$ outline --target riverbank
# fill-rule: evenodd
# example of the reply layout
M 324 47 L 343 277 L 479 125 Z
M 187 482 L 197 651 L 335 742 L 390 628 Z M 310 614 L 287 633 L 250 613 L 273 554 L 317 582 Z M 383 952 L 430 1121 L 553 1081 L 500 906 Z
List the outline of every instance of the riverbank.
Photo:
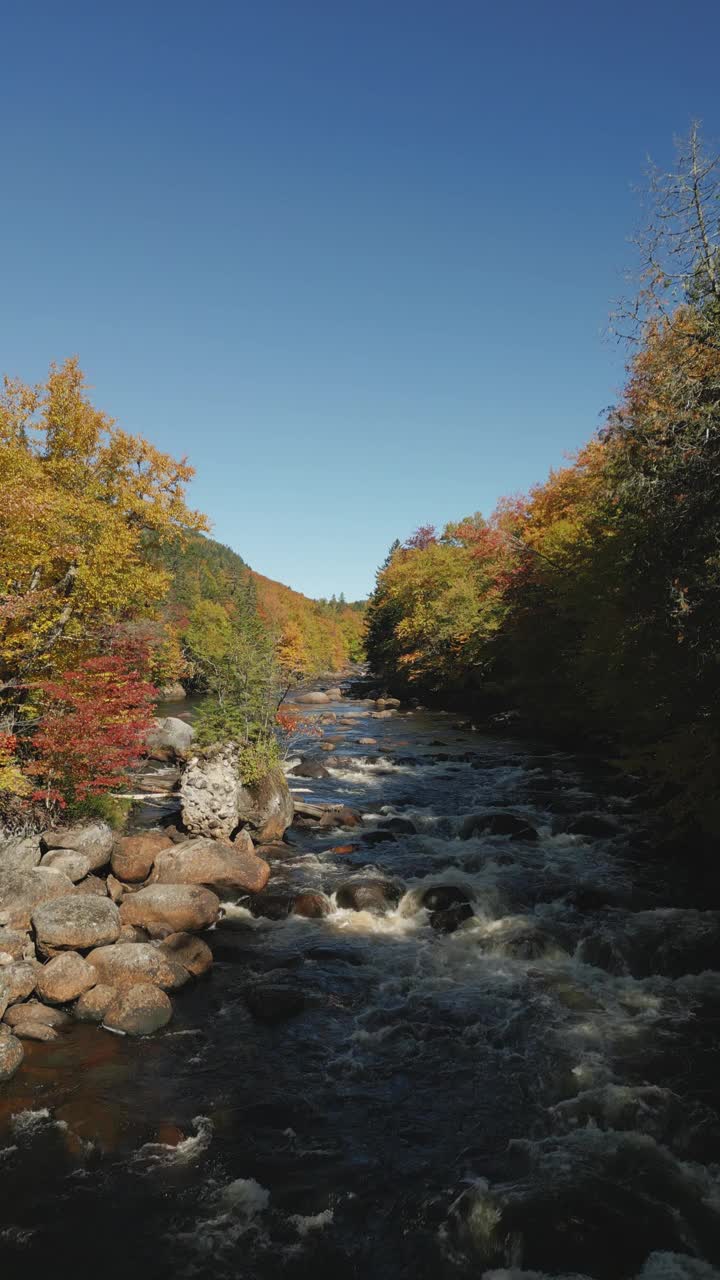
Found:
M 133 1041 L 76 1023 L 53 1044 L 28 1044 L 25 1066 L 0 1092 L 0 1169 L 5 1193 L 0 1255 L 8 1270 L 102 1260 L 110 1280 L 137 1265 L 147 1276 L 323 1277 L 343 1268 L 376 1276 L 467 1277 L 509 1267 L 610 1280 L 706 1277 L 699 1259 L 720 1259 L 713 1165 L 718 1142 L 717 1047 L 719 903 L 646 858 L 644 818 L 613 768 L 535 743 L 475 734 L 439 712 L 365 706 L 347 699 L 303 708 L 316 726 L 287 766 L 297 817 L 286 838 L 265 855 L 271 874 L 261 893 L 225 892 L 218 922 L 199 937 L 213 951 L 214 968 L 173 997 L 174 1020 L 154 1038 Z M 132 1224 L 116 1257 L 107 1254 L 107 1222 Z M 311 918 L 293 910 L 303 897 L 319 906 Z

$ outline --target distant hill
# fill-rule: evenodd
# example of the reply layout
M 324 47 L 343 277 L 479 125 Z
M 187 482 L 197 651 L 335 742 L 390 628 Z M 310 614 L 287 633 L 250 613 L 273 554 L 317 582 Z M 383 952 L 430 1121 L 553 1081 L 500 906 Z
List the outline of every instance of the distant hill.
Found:
M 324 671 L 336 671 L 361 658 L 364 621 L 364 602 L 346 603 L 343 599 L 313 600 L 286 586 L 253 571 L 234 550 L 201 534 L 192 534 L 183 546 L 164 547 L 160 554 L 163 565 L 172 574 L 172 584 L 164 606 L 163 620 L 174 636 L 186 650 L 190 639 L 197 645 L 197 634 L 208 635 L 229 623 L 239 623 L 250 614 L 255 614 L 276 640 L 280 657 L 288 668 L 309 675 Z

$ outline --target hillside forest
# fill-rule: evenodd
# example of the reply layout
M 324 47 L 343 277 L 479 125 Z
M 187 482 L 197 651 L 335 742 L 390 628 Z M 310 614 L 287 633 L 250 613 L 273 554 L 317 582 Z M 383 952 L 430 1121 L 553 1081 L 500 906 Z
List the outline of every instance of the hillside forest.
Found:
M 669 830 L 689 834 L 702 844 L 720 834 L 720 421 L 720 165 L 705 152 L 694 128 L 671 174 L 651 172 L 647 191 L 650 220 L 639 237 L 639 278 L 631 299 L 619 307 L 615 330 L 631 342 L 626 384 L 621 398 L 584 448 L 527 494 L 502 499 L 487 519 L 476 513 L 438 530 L 428 525 L 392 547 L 380 571 L 368 613 L 368 658 L 396 693 L 447 698 L 495 713 L 511 710 L 520 726 L 579 745 L 609 751 L 644 781 Z
M 362 655 L 363 610 L 341 600 L 313 601 L 253 571 L 232 551 L 207 537 L 208 520 L 186 504 L 186 487 L 194 472 L 185 459 L 178 461 L 124 430 L 92 404 L 79 362 L 73 358 L 51 368 L 45 384 L 36 387 L 5 377 L 0 404 L 0 817 L 11 829 L 37 819 L 37 809 L 97 812 L 138 754 L 156 700 L 164 687 L 180 680 L 188 690 L 206 692 L 204 737 L 238 735 L 272 756 L 276 742 L 275 712 L 286 688 L 319 671 L 337 671 Z

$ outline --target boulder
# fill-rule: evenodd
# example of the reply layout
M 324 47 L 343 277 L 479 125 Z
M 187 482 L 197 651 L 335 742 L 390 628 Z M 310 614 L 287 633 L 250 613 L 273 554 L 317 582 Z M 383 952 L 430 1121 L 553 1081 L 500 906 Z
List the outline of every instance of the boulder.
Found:
M 377 711 L 382 712 L 388 710 L 398 709 L 401 705 L 401 701 L 399 699 L 391 697 L 384 697 L 376 699 L 375 703 Z
M 414 822 L 410 819 L 398 817 L 394 817 L 387 821 L 386 826 L 388 830 L 396 834 L 408 834 L 413 835 L 417 833 L 417 829 Z
M 328 694 L 321 691 L 308 691 L 294 696 L 293 700 L 296 704 L 305 705 L 321 705 L 328 704 L 332 699 Z
M 88 875 L 76 884 L 75 889 L 77 895 L 93 895 L 99 897 L 108 897 L 108 891 L 106 881 L 94 875 Z
M 106 886 L 108 894 L 112 901 L 119 905 L 129 887 L 125 883 L 121 883 L 114 875 L 108 874 L 106 881 Z
M 3 984 L 2 975 L 0 975 L 0 1019 L 3 1018 L 10 1003 L 10 994 L 8 988 Z
M 172 1017 L 172 1004 L 165 992 L 152 983 L 141 983 L 120 991 L 109 1006 L 103 1018 L 102 1025 L 106 1029 L 134 1036 L 143 1036 L 152 1034 L 166 1025 Z
M 378 740 L 373 737 L 362 737 L 358 739 L 358 745 L 369 746 L 376 746 Z
M 396 842 L 397 836 L 395 832 L 384 828 L 382 828 L 368 832 L 362 836 L 362 840 L 363 844 L 371 847 L 386 843 L 391 843 Z
M 161 942 L 158 949 L 166 955 L 171 961 L 182 966 L 191 976 L 198 977 L 207 972 L 213 965 L 213 955 L 209 946 L 200 939 L 185 932 L 179 932 L 170 935 Z
M 11 1005 L 24 1000 L 35 991 L 39 968 L 35 961 L 18 961 L 3 967 L 0 971 L 0 984 L 7 998 L 7 1005 Z
M 365 878 L 343 882 L 336 891 L 336 900 L 338 907 L 358 911 L 369 911 L 376 914 L 384 914 L 397 906 L 403 894 L 403 889 L 393 882 L 382 879 Z
M 102 1022 L 106 1012 L 116 998 L 118 993 L 116 987 L 100 983 L 86 992 L 82 995 L 75 1006 L 74 1013 L 77 1020 L 82 1021 L 98 1023 Z
M 472 918 L 474 913 L 469 901 L 455 903 L 441 910 L 430 912 L 430 924 L 435 931 L 446 933 L 453 933 L 468 919 Z
M 73 882 L 63 872 L 51 867 L 36 867 L 26 871 L 15 871 L 0 879 L 0 921 L 12 929 L 29 930 L 33 912 L 40 904 L 72 894 L 74 890 Z
M 432 885 L 423 893 L 421 901 L 423 907 L 431 913 L 442 911 L 459 904 L 469 903 L 469 896 L 467 890 L 455 885 Z
M 53 849 L 43 855 L 40 865 L 44 867 L 54 867 L 63 872 L 75 883 L 84 879 L 90 870 L 90 861 L 85 854 L 67 849 Z
M 292 905 L 292 913 L 310 919 L 323 918 L 330 914 L 332 907 L 329 899 L 325 894 L 315 891 L 305 891 L 296 897 Z
M 20 960 L 34 957 L 35 953 L 33 945 L 29 935 L 23 931 L 4 928 L 0 928 L 0 967 L 8 964 L 15 960 Z
M 310 760 L 305 760 L 300 763 L 290 771 L 295 776 L 312 779 L 325 779 L 330 777 L 329 771 L 318 761 Z
M 246 904 L 254 916 L 274 920 L 281 920 L 287 918 L 291 912 L 293 900 L 291 892 L 286 888 L 281 887 L 267 890 L 252 897 Z
M 283 772 L 279 768 L 272 771 L 252 786 L 242 785 L 239 800 L 241 820 L 249 828 L 254 840 L 258 843 L 271 843 L 282 840 L 285 832 L 292 823 L 294 812 L 293 799 Z
M 137 882 L 146 880 L 152 870 L 156 856 L 164 850 L 173 846 L 173 842 L 169 836 L 162 832 L 148 832 L 143 834 L 121 837 L 116 840 L 111 857 L 112 872 L 120 881 Z M 112 886 L 110 892 L 112 897 Z
M 21 1042 L 13 1035 L 9 1033 L 0 1035 L 0 1083 L 5 1082 L 13 1076 L 20 1066 L 24 1057 L 24 1052 Z
M 87 962 L 95 971 L 98 985 L 112 986 L 120 989 L 140 983 L 151 983 L 167 990 L 175 990 L 185 985 L 189 979 L 189 972 L 186 967 L 177 962 L 158 946 L 148 943 L 119 943 L 113 946 L 100 947 L 88 955 Z
M 58 1033 L 55 1029 L 43 1022 L 35 1021 L 30 1019 L 19 1022 L 14 1028 L 14 1035 L 22 1040 L 29 1040 L 41 1042 L 53 1042 L 59 1039 Z
M 29 836 L 27 837 L 16 837 L 9 840 L 0 845 L 0 876 L 8 872 L 29 870 L 39 864 L 41 857 L 40 836 Z
M 76 952 L 71 951 L 55 957 L 39 970 L 37 978 L 37 992 L 41 999 L 51 1004 L 65 1004 L 77 999 L 97 983 L 97 971 Z
M 471 815 L 464 819 L 460 827 L 459 834 L 462 839 L 468 839 L 481 834 L 506 836 L 513 840 L 537 841 L 538 833 L 526 818 L 507 813 L 486 813 L 482 814 Z
M 84 950 L 113 943 L 118 937 L 120 930 L 120 916 L 117 906 L 108 898 L 95 897 L 94 893 L 62 897 L 42 904 L 33 911 L 32 920 L 38 944 L 45 949 L 60 950 Z
M 42 844 L 46 850 L 62 848 L 84 853 L 88 858 L 91 870 L 99 869 L 109 862 L 113 847 L 114 835 L 108 824 L 100 822 L 90 824 L 61 831 L 46 831 L 42 837 Z
M 337 701 L 343 699 L 343 692 L 341 688 L 337 686 L 325 690 L 325 694 L 328 699 L 332 701 Z
M 158 699 L 163 702 L 176 701 L 180 701 L 185 699 L 187 695 L 185 688 L 178 680 L 161 686 L 158 690 Z
M 137 925 L 141 927 L 158 926 L 166 927 L 169 932 L 198 931 L 206 928 L 217 920 L 220 909 L 220 902 L 216 895 L 206 888 L 190 884 L 154 884 L 125 897 L 120 908 L 120 918 L 123 924 Z
M 241 785 L 238 768 L 238 752 L 236 748 L 227 745 L 212 749 L 204 755 L 191 757 L 180 780 L 180 800 L 183 823 L 189 834 L 228 839 L 241 823 L 240 798 Z
M 183 758 L 190 751 L 195 736 L 195 732 L 191 724 L 184 720 L 176 717 L 157 718 L 146 738 L 146 752 L 153 759 L 163 761 L 171 761 Z
M 69 1022 L 69 1015 L 60 1009 L 52 1008 L 36 1000 L 32 1000 L 25 1003 L 14 1005 L 6 1011 L 4 1022 L 11 1027 L 23 1022 L 31 1021 L 35 1023 L 39 1022 L 54 1028 L 61 1027 Z
M 207 838 L 191 841 L 183 845 L 175 845 L 157 855 L 152 879 L 153 883 L 172 885 L 194 884 L 215 886 L 221 889 L 237 890 L 253 893 L 261 891 L 267 883 L 270 873 L 269 865 L 247 849 Z
M 269 842 L 280 839 L 292 821 L 293 805 L 286 780 L 280 769 L 271 770 L 260 782 L 244 785 L 239 773 L 238 750 L 231 746 L 222 746 L 190 759 L 181 779 L 180 798 L 183 823 L 189 834 L 228 839 L 241 826 L 247 826 L 258 842 Z

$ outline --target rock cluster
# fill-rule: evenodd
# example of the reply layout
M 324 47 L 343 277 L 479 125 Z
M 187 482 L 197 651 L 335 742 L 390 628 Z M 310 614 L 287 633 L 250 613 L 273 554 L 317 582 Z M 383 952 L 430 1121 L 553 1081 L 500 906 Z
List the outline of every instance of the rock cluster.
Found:
M 152 831 L 118 838 L 105 823 L 93 823 L 7 842 L 0 847 L 0 1082 L 9 1079 L 23 1062 L 23 1041 L 54 1042 L 74 1020 L 93 1022 L 110 1031 L 133 1036 L 149 1035 L 165 1026 L 173 1016 L 170 994 L 209 971 L 214 960 L 209 945 L 195 934 L 213 926 L 221 912 L 219 893 L 257 894 L 265 888 L 270 872 L 269 864 L 256 854 L 249 834 L 241 830 L 234 841 Z M 276 839 L 283 834 L 286 824 L 268 824 Z

